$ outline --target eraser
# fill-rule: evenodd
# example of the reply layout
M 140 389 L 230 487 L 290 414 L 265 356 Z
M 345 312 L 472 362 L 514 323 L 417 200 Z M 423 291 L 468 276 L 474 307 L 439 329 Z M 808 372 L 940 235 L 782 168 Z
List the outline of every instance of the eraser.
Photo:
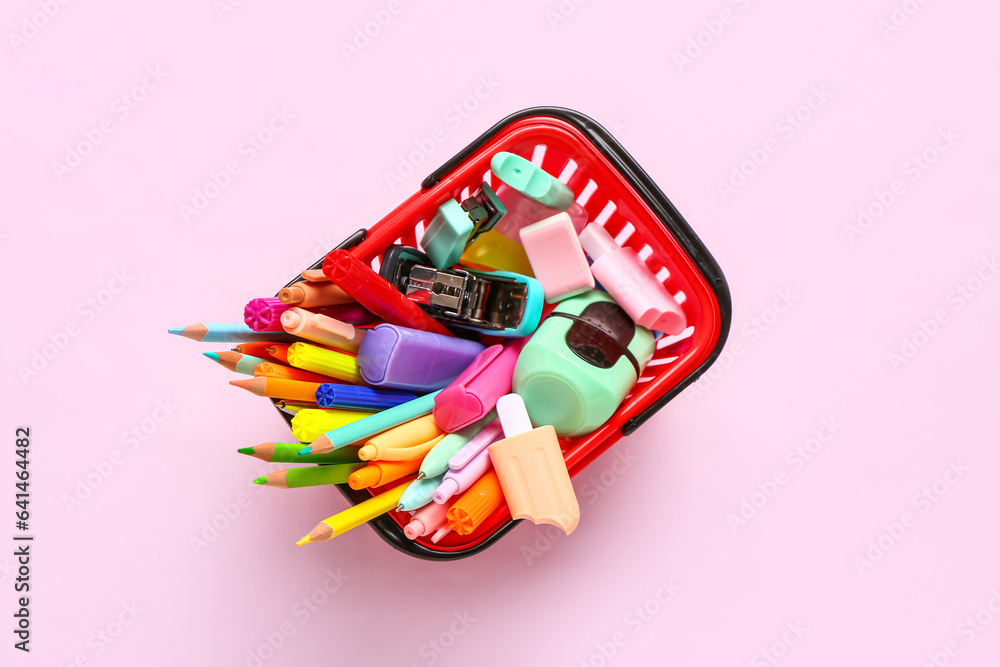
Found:
M 563 212 L 522 228 L 519 233 L 522 244 L 536 278 L 542 285 L 546 301 L 552 303 L 594 288 L 595 284 L 594 277 L 569 215 Z

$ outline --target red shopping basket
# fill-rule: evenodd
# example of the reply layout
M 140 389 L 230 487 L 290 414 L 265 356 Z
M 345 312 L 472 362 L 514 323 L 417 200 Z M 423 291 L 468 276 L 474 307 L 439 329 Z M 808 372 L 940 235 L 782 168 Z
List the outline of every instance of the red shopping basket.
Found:
M 539 107 L 517 112 L 501 121 L 424 180 L 420 190 L 368 230 L 359 230 L 341 245 L 377 270 L 384 251 L 394 243 L 418 247 L 424 230 L 438 208 L 449 199 L 465 200 L 484 180 L 496 187 L 499 181 L 490 172 L 490 158 L 500 150 L 522 155 L 565 182 L 575 193 L 577 202 L 587 210 L 589 222 L 599 222 L 622 246 L 632 248 L 681 304 L 690 326 L 679 335 L 661 337 L 642 376 L 611 419 L 590 435 L 560 441 L 570 474 L 577 474 L 620 438 L 631 433 L 709 367 L 721 351 L 730 328 L 731 304 L 727 283 L 717 263 L 675 208 L 636 162 L 605 129 L 583 114 L 563 108 Z M 410 514 L 391 512 L 368 523 L 392 547 L 419 558 L 445 560 L 467 557 L 493 544 L 516 524 L 504 505 L 469 536 L 452 532 L 435 545 L 426 537 L 410 540 L 402 533 Z M 337 487 L 353 505 L 374 495 L 368 489 L 355 491 L 345 484 Z M 309 268 L 321 268 L 321 261 Z

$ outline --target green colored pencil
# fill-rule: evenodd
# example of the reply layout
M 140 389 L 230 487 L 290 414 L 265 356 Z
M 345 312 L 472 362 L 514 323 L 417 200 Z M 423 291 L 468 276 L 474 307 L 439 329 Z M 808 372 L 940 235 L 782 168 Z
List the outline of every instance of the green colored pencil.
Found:
M 272 472 L 262 477 L 255 479 L 253 483 L 278 488 L 294 488 L 333 484 L 342 484 L 347 483 L 349 475 L 368 464 L 362 462 L 348 464 L 312 466 L 306 467 L 285 469 Z
M 359 462 L 358 452 L 361 447 L 349 447 L 323 454 L 297 455 L 302 447 L 301 443 L 279 443 L 267 442 L 256 446 L 238 449 L 239 453 L 255 457 L 266 462 L 283 463 L 310 463 L 333 464 L 345 464 Z

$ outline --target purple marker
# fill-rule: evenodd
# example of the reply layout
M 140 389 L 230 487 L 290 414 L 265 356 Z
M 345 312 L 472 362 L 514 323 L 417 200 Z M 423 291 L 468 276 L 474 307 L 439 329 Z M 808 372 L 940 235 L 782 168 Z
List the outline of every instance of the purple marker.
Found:
M 420 392 L 436 391 L 445 387 L 470 365 L 486 347 L 480 343 L 455 337 L 449 337 L 390 324 L 380 324 L 366 334 L 358 350 L 357 361 L 363 379 L 370 385 Z
M 472 439 L 449 460 L 449 470 L 445 475 L 441 483 L 433 493 L 431 498 L 437 503 L 444 503 L 455 494 L 464 492 L 493 465 L 489 455 L 488 446 L 503 436 L 502 427 L 499 420 L 495 420 Z

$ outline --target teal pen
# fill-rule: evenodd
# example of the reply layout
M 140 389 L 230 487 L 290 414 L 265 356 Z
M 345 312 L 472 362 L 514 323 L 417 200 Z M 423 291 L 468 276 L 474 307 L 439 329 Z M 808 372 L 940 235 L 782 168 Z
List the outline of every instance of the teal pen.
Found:
M 302 449 L 299 454 L 315 454 L 328 452 L 366 440 L 377 434 L 422 416 L 430 414 L 434 407 L 434 399 L 440 392 L 440 390 L 373 414 L 365 418 L 330 431 L 318 437 L 311 445 Z
M 250 342 L 257 341 L 280 342 L 296 342 L 298 338 L 285 332 L 256 332 L 244 323 L 229 324 L 225 323 L 199 323 L 188 326 L 168 329 L 168 333 L 185 337 L 200 342 Z
M 440 476 L 449 471 L 448 460 L 460 450 L 476 435 L 497 418 L 496 410 L 491 410 L 488 414 L 478 421 L 458 431 L 447 435 L 425 455 L 420 467 L 417 480 Z
M 432 501 L 433 494 L 443 479 L 443 475 L 437 475 L 439 476 L 420 479 L 411 482 L 402 495 L 399 501 L 397 511 L 414 511 L 428 504 Z

